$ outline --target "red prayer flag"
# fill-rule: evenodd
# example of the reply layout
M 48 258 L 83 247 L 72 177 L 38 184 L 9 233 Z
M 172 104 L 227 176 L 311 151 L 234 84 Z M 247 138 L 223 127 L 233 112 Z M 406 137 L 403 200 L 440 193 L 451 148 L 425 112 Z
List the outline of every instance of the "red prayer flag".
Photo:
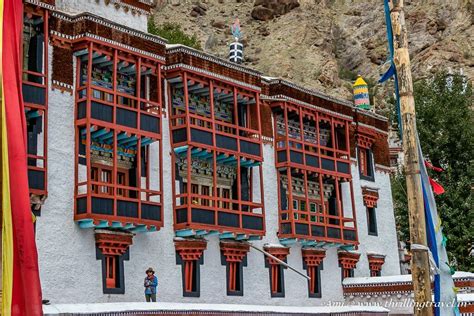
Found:
M 3 5 L 3 12 L 0 12 L 1 16 L 2 30 L 1 46 L 2 58 L 1 63 L 2 83 L 1 87 L 3 100 L 2 105 L 2 136 L 6 136 L 2 141 L 2 157 L 6 158 L 2 162 L 6 167 L 2 172 L 2 179 L 7 179 L 6 183 L 9 189 L 9 196 L 2 193 L 4 212 L 8 211 L 8 218 L 12 220 L 3 228 L 9 231 L 11 238 L 8 243 L 9 249 L 3 249 L 4 264 L 14 272 L 2 277 L 12 281 L 7 289 L 4 282 L 3 292 L 9 300 L 3 303 L 2 309 L 7 315 L 20 316 L 35 316 L 42 315 L 42 300 L 38 264 L 38 259 L 34 233 L 34 228 L 30 206 L 27 170 L 26 135 L 26 128 L 24 108 L 22 95 L 21 38 L 23 24 L 23 2 L 19 0 L 1 0 Z
M 429 178 L 429 181 L 433 189 L 433 192 L 437 195 L 443 194 L 445 191 L 443 187 L 437 182 L 431 178 Z
M 429 162 L 430 161 L 424 160 L 425 165 L 426 167 L 431 169 L 437 172 L 442 172 L 445 170 L 439 167 L 436 167 Z

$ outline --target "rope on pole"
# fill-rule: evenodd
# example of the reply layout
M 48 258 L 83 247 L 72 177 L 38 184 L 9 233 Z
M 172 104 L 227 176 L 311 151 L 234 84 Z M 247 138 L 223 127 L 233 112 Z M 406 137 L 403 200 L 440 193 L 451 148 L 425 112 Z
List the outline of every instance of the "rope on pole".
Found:
M 307 279 L 307 280 L 311 280 L 312 279 L 308 276 L 300 272 L 294 268 L 289 265 L 285 262 L 281 260 L 269 253 L 255 246 L 250 243 L 248 243 L 249 246 L 254 249 L 262 253 L 266 256 L 276 261 L 282 265 L 293 271 L 303 277 Z

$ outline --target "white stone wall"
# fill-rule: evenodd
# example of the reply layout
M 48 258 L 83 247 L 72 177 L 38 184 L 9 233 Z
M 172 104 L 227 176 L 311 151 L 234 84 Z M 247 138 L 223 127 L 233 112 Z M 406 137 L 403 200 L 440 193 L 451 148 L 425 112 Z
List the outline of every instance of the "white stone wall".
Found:
M 327 250 L 321 275 L 322 287 L 322 299 L 308 298 L 307 281 L 290 270 L 285 269 L 285 298 L 270 298 L 269 270 L 265 267 L 263 254 L 251 249 L 248 255 L 248 264 L 243 270 L 244 296 L 226 296 L 226 269 L 221 262 L 218 236 L 208 238 L 207 248 L 204 252 L 204 263 L 201 267 L 201 294 L 199 298 L 183 298 L 182 291 L 181 266 L 176 264 L 173 229 L 171 151 L 168 118 L 163 119 L 163 211 L 164 227 L 158 232 L 137 234 L 130 249 L 130 260 L 124 262 L 125 278 L 125 295 L 102 294 L 102 282 L 101 261 L 97 259 L 93 229 L 80 229 L 73 219 L 74 207 L 74 97 L 56 90 L 49 92 L 48 156 L 48 197 L 37 222 L 37 239 L 43 295 L 53 303 L 71 303 L 133 301 L 143 301 L 143 273 L 149 266 L 154 267 L 159 281 L 158 301 L 214 303 L 233 303 L 279 305 L 322 305 L 329 300 L 342 301 L 341 271 L 338 264 L 337 249 L 331 248 Z M 357 212 L 361 258 L 355 276 L 368 276 L 369 272 L 366 251 L 375 252 L 386 255 L 386 262 L 383 267 L 382 275 L 399 274 L 395 226 L 388 175 L 377 172 L 375 182 L 359 181 L 357 167 L 352 166 Z M 263 168 L 266 235 L 263 240 L 252 242 L 260 248 L 266 243 L 278 243 L 278 188 L 274 157 L 274 148 L 270 145 L 264 145 L 264 161 Z M 368 236 L 366 218 L 360 188 L 362 184 L 379 189 L 380 197 L 377 210 L 378 237 Z M 300 245 L 292 245 L 287 263 L 304 273 Z M 156 155 L 150 161 L 158 161 Z
M 106 5 L 104 0 L 56 0 L 56 8 L 62 11 L 73 15 L 85 12 L 88 12 L 123 25 L 140 31 L 147 32 L 147 15 L 144 13 L 137 13 L 133 14 L 131 10 L 127 10 L 122 6 L 115 6 L 113 1 L 109 1 L 110 3 Z
M 370 276 L 367 253 L 375 253 L 385 255 L 385 261 L 381 272 L 382 276 L 389 275 L 396 275 L 400 274 L 400 266 L 398 252 L 398 247 L 396 231 L 396 227 L 391 190 L 390 175 L 385 172 L 375 171 L 375 182 L 360 179 L 358 167 L 353 163 L 351 166 L 353 180 L 354 196 L 356 208 L 356 213 L 359 244 L 358 250 L 361 254 L 354 277 L 365 276 Z M 363 202 L 362 192 L 361 187 L 368 187 L 374 189 L 378 189 L 379 198 L 377 202 L 376 212 L 377 236 L 368 235 L 368 227 L 366 209 Z
M 95 243 L 93 231 L 80 229 L 73 220 L 74 210 L 74 114 L 74 97 L 66 92 L 62 94 L 59 90 L 49 91 L 48 118 L 48 142 L 47 146 L 48 154 L 48 196 L 42 208 L 41 217 L 38 218 L 36 226 L 36 235 L 39 259 L 39 267 L 44 299 L 48 299 L 55 302 L 93 301 L 102 295 L 102 284 L 96 280 L 101 280 L 101 263 L 95 259 Z M 49 46 L 49 60 L 52 60 L 52 47 Z M 50 64 L 49 72 L 53 71 Z

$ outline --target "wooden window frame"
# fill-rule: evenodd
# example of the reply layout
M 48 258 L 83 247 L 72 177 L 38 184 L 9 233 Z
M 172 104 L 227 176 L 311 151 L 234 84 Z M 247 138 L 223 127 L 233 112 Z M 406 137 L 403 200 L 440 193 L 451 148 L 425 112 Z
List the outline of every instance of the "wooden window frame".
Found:
M 90 171 L 91 173 L 91 181 L 98 182 L 110 185 L 114 184 L 112 180 L 113 178 L 113 167 L 106 165 L 96 163 L 92 163 Z M 125 186 L 129 186 L 129 170 L 121 168 L 117 168 L 116 184 Z M 111 196 L 113 196 L 112 189 L 114 189 L 110 186 L 106 187 L 108 192 L 106 193 L 100 192 L 99 187 L 102 185 L 91 184 L 91 192 L 97 194 L 101 194 Z M 111 180 L 110 182 L 106 182 L 100 181 L 100 176 L 102 171 L 110 172 Z M 117 188 L 117 196 L 128 197 L 128 189 L 123 189 Z M 124 184 L 118 184 L 118 174 L 120 173 L 124 174 L 125 182 Z M 122 190 L 125 194 L 119 194 Z M 94 170 L 96 174 L 94 178 Z

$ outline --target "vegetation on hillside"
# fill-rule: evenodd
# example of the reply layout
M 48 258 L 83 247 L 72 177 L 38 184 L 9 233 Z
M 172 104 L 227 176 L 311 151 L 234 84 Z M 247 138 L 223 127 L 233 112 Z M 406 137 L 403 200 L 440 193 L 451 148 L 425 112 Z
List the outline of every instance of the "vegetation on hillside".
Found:
M 157 35 L 167 40 L 169 44 L 182 44 L 196 49 L 201 50 L 201 45 L 195 33 L 191 36 L 187 34 L 182 30 L 180 24 L 167 22 L 161 25 L 156 25 L 153 19 L 151 17 L 148 21 L 148 32 L 152 34 Z
M 444 187 L 445 193 L 436 197 L 437 206 L 442 222 L 443 232 L 447 239 L 447 248 L 451 262 L 457 270 L 461 270 L 474 272 L 474 257 L 470 255 L 471 250 L 474 240 L 474 198 L 473 194 L 474 164 L 474 118 L 472 86 L 463 76 L 440 73 L 431 79 L 424 79 L 415 83 L 414 92 L 417 115 L 417 127 L 424 156 L 431 161 L 433 165 L 441 167 L 445 170 L 439 173 L 430 171 L 430 176 Z M 392 178 L 392 189 L 398 229 L 401 239 L 409 242 L 409 231 L 405 179 L 403 175 L 399 175 Z

